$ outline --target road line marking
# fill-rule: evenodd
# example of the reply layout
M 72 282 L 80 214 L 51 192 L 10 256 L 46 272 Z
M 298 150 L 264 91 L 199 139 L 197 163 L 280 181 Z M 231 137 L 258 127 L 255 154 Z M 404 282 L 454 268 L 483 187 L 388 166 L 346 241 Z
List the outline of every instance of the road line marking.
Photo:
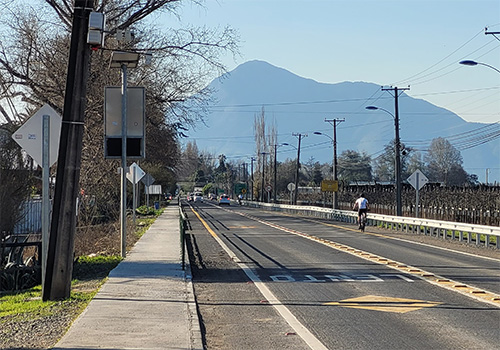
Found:
M 430 245 L 425 243 L 408 240 L 401 238 L 393 237 L 382 234 L 371 232 L 363 231 L 365 232 L 360 232 L 359 230 L 350 228 L 348 227 L 331 224 L 320 221 L 317 221 L 312 219 L 301 217 L 301 219 L 323 225 L 347 230 L 364 234 L 383 238 L 405 242 L 433 248 L 451 252 L 482 259 L 495 261 L 500 262 L 500 259 L 489 257 L 476 255 L 471 253 L 464 252 L 447 248 Z M 281 215 L 288 216 L 288 215 L 281 214 Z
M 420 300 L 390 297 L 371 295 L 348 299 L 337 302 L 330 302 L 322 304 L 324 305 L 329 305 L 352 308 L 363 309 L 387 312 L 401 313 L 405 313 L 422 309 L 428 307 L 433 307 L 442 304 L 442 302 L 433 302 Z
M 191 206 L 191 209 L 198 218 L 223 249 L 238 265 L 252 281 L 266 299 L 276 310 L 282 317 L 306 343 L 311 349 L 318 350 L 328 350 L 328 348 L 321 343 L 290 311 L 286 306 L 282 304 L 259 277 L 255 274 L 253 270 L 244 263 L 239 260 L 235 254 L 206 223 L 196 211 Z
M 427 271 L 370 253 L 355 249 L 352 247 L 334 242 L 292 229 L 287 228 L 261 219 L 245 213 L 234 211 L 238 214 L 265 225 L 305 238 L 338 250 L 378 264 L 383 264 L 390 268 L 415 276 L 415 277 L 432 284 L 461 294 L 470 298 L 496 306 L 500 308 L 500 295 L 495 293 L 483 290 L 479 288 L 467 285 L 464 287 L 455 287 L 458 285 L 463 285 L 462 283 L 445 278 L 431 273 Z M 386 259 L 386 261 L 381 261 L 378 259 Z M 340 227 L 344 230 L 349 228 Z

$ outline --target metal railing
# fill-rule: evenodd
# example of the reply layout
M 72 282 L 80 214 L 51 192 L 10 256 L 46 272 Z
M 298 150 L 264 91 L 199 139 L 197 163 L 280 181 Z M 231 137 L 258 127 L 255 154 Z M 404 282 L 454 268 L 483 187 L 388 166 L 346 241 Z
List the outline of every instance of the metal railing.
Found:
M 456 240 L 461 242 L 474 243 L 478 246 L 482 244 L 486 247 L 495 247 L 500 250 L 499 242 L 500 238 L 500 227 L 453 222 L 386 215 L 368 213 L 367 218 L 368 220 L 367 225 L 376 226 L 399 231 L 433 236 L 437 238 Z M 357 223 L 357 212 L 353 211 L 339 210 L 309 206 L 300 206 L 277 204 L 244 201 L 243 205 L 269 210 L 320 218 L 354 224 Z
M 186 269 L 185 268 L 185 260 L 186 246 L 186 242 L 185 233 L 187 225 L 187 217 L 182 208 L 181 202 L 180 198 L 178 201 L 179 209 L 179 221 L 180 235 L 181 257 L 181 262 L 182 270 Z

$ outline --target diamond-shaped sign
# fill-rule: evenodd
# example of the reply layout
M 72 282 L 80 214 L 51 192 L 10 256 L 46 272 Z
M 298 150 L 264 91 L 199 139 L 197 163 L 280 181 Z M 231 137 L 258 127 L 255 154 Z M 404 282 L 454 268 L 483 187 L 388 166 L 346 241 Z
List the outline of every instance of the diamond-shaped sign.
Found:
M 147 174 L 134 162 L 129 168 L 129 169 L 126 175 L 127 178 L 131 183 L 136 184 Z M 134 175 L 134 171 L 135 173 L 135 178 Z
M 49 166 L 51 166 L 57 161 L 61 128 L 62 118 L 55 110 L 48 105 L 46 103 L 16 131 L 11 137 L 40 165 L 42 165 L 43 155 L 42 156 L 43 144 L 42 134 L 43 124 L 43 115 L 50 115 L 49 144 Z
M 155 180 L 150 174 L 146 174 L 141 180 L 145 186 L 151 186 L 155 181 Z
M 417 169 L 407 180 L 415 189 L 420 190 L 424 185 L 428 183 L 428 179 L 421 171 Z

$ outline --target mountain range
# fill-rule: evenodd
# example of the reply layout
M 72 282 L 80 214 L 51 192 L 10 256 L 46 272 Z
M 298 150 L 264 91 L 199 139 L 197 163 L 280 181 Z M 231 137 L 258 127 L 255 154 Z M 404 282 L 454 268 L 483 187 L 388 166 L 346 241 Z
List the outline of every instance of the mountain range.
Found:
M 383 152 L 384 147 L 395 138 L 394 114 L 395 98 L 389 92 L 381 93 L 381 86 L 373 83 L 361 82 L 322 83 L 298 76 L 286 70 L 262 61 L 249 61 L 240 65 L 232 71 L 212 81 L 209 86 L 213 91 L 217 104 L 213 106 L 203 124 L 190 131 L 188 140 L 195 140 L 199 149 L 218 155 L 223 154 L 229 159 L 248 163 L 255 154 L 254 123 L 256 116 L 265 115 L 266 127 L 276 127 L 278 137 L 277 144 L 288 143 L 278 148 L 278 160 L 296 159 L 298 138 L 292 134 L 308 135 L 302 139 L 300 158 L 302 162 L 312 159 L 322 162 L 332 162 L 333 152 L 332 142 L 333 126 L 324 119 L 336 119 L 337 155 L 346 150 L 365 152 L 374 159 Z M 487 170 L 489 182 L 500 181 L 500 125 L 471 122 L 467 122 L 452 112 L 421 99 L 413 98 L 401 91 L 398 99 L 399 109 L 400 138 L 403 145 L 425 153 L 433 138 L 442 137 L 447 139 L 462 153 L 464 170 L 469 173 L 478 175 L 480 181 L 485 181 Z M 366 110 L 369 105 L 376 105 L 380 110 Z M 327 136 L 313 134 L 319 131 Z

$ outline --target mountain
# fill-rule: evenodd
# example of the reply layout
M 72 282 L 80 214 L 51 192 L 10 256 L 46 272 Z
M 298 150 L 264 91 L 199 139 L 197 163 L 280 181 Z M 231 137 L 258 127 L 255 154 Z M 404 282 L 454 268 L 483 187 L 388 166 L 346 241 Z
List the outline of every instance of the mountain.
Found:
M 363 82 L 345 82 L 333 84 L 322 83 L 298 76 L 286 70 L 262 61 L 248 61 L 227 74 L 215 80 L 208 86 L 215 91 L 215 98 L 218 102 L 211 110 L 204 124 L 189 132 L 189 140 L 196 140 L 199 150 L 206 150 L 216 155 L 224 154 L 230 159 L 248 162 L 255 153 L 255 147 L 253 126 L 255 117 L 264 112 L 267 126 L 275 125 L 278 133 L 278 144 L 285 143 L 297 146 L 297 139 L 292 133 L 309 134 L 301 143 L 301 161 L 306 161 L 312 157 L 321 162 L 331 162 L 333 152 L 331 138 L 313 134 L 316 130 L 332 137 L 333 127 L 324 119 L 346 119 L 337 125 L 337 155 L 348 149 L 365 152 L 375 158 L 383 151 L 384 146 L 395 138 L 394 117 L 394 97 L 387 92 L 380 94 L 380 85 Z M 415 99 L 403 93 L 399 99 L 400 139 L 405 145 L 423 151 L 427 149 L 432 139 L 438 137 L 447 138 L 461 153 L 464 161 L 463 166 L 467 172 L 477 174 L 484 181 L 486 169 L 490 169 L 489 182 L 500 180 L 499 158 L 500 144 L 498 138 L 488 142 L 488 134 L 500 135 L 500 125 L 467 122 L 455 114 L 421 99 Z M 278 160 L 296 159 L 296 149 L 290 146 L 279 147 Z M 371 111 L 364 108 L 370 104 L 386 110 Z

